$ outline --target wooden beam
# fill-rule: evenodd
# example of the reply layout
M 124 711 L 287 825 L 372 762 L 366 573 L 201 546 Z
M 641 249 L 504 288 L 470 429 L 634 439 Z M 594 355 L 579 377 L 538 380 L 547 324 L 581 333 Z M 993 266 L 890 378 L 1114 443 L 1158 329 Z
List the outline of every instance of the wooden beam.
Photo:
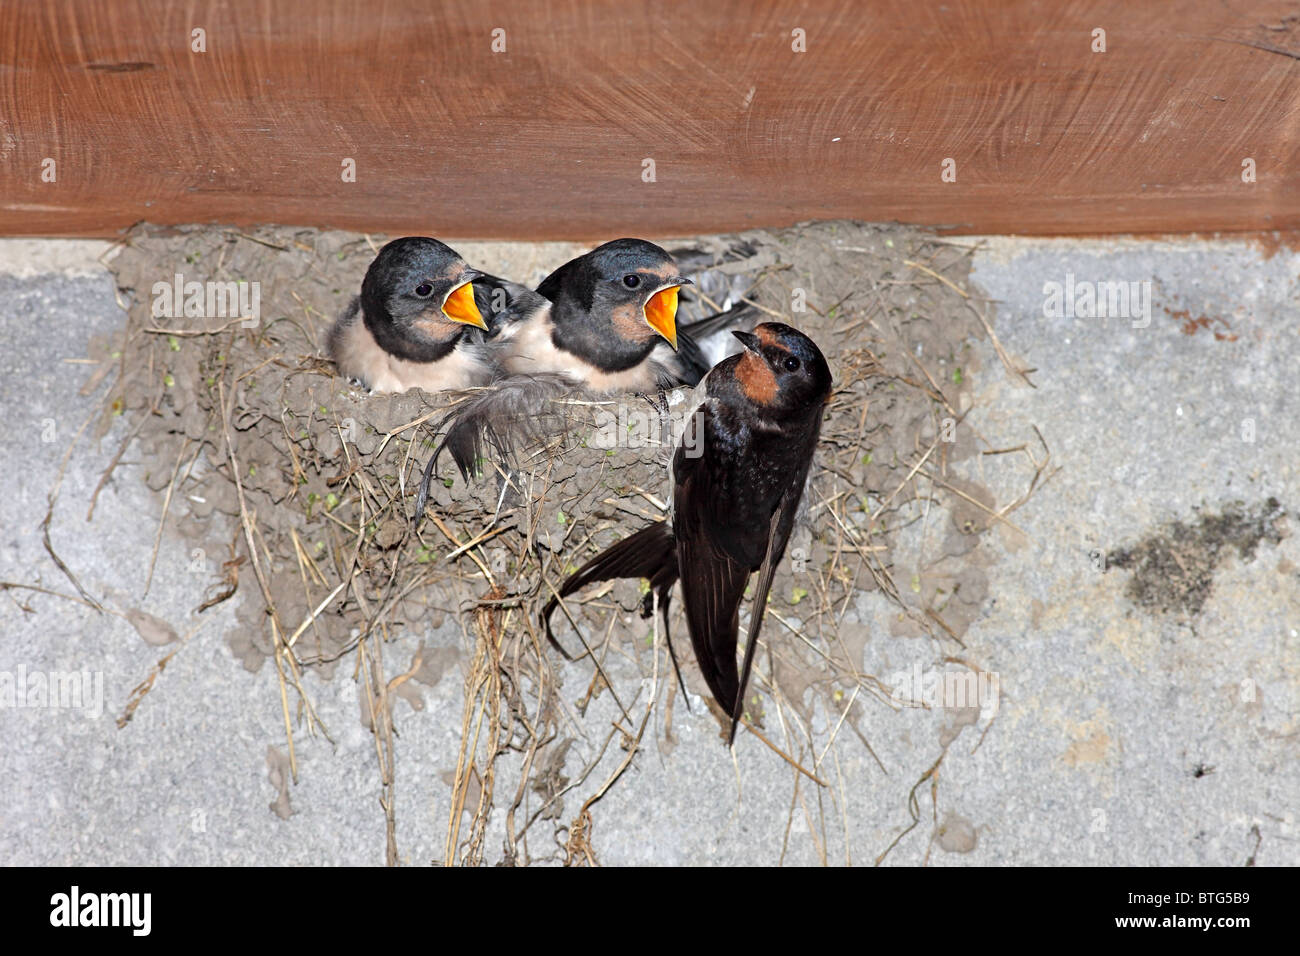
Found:
M 1300 20 L 1294 3 L 1269 0 L 891 2 L 734 0 L 650 4 L 468 0 L 151 2 L 72 0 L 60 3 L 8 3 L 0 12 L 0 234 L 108 236 L 137 221 L 295 224 L 470 238 L 599 238 L 708 232 L 837 217 L 915 222 L 974 232 L 1058 234 L 1300 228 Z M 941 180 L 944 160 L 953 160 L 956 182 Z M 1096 28 L 1105 30 L 1105 52 L 1093 52 Z M 1253 160 L 1256 182 L 1242 182 L 1245 161 Z M 347 160 L 355 162 L 355 182 L 343 181 Z

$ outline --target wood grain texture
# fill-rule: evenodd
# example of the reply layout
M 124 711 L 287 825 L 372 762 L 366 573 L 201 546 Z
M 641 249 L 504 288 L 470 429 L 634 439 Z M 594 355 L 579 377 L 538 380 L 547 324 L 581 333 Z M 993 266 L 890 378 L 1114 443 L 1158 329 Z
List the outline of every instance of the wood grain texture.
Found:
M 85 0 L 0 6 L 0 234 L 108 236 L 136 221 L 300 224 L 384 232 L 491 238 L 606 238 L 618 234 L 676 235 L 840 217 L 946 225 L 956 231 L 1053 234 L 1300 229 L 1300 8 L 1278 0 L 849 2 L 841 0 L 632 3 L 387 0 L 379 3 L 329 2 Z M 1091 52 L 1093 28 L 1106 29 L 1107 53 Z M 205 29 L 207 53 L 190 51 L 194 27 Z M 493 28 L 505 29 L 506 53 L 491 53 Z M 1242 183 L 1242 160 L 1255 160 L 1258 182 Z M 357 182 L 341 181 L 343 159 L 355 159 Z M 956 183 L 939 178 L 945 157 L 956 161 Z M 792 52 L 794 28 L 806 31 L 807 52 Z M 657 182 L 641 181 L 645 158 L 655 160 Z M 40 179 L 46 158 L 55 160 L 56 182 Z

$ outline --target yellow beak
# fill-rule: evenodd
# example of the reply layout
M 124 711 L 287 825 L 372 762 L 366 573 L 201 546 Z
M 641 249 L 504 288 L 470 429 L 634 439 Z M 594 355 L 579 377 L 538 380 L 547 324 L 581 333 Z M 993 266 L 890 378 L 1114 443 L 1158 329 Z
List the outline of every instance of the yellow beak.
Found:
M 451 292 L 443 303 L 442 310 L 446 316 L 454 321 L 475 326 L 487 332 L 488 328 L 475 302 L 472 282 L 466 282 Z
M 679 286 L 671 286 L 655 293 L 645 305 L 644 312 L 648 325 L 669 342 L 672 349 L 677 350 L 677 333 L 675 319 L 678 303 Z

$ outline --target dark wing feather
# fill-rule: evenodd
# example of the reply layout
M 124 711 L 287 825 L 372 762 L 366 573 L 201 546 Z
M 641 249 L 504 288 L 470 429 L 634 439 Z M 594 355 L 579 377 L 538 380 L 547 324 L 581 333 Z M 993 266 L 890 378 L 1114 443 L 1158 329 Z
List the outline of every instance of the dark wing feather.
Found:
M 565 657 L 570 657 L 551 631 L 551 616 L 560 600 L 596 581 L 610 581 L 622 578 L 650 578 L 650 584 L 659 594 L 660 605 L 667 616 L 667 595 L 677 579 L 677 563 L 673 548 L 672 528 L 665 522 L 655 522 L 609 546 L 566 578 L 542 610 L 542 623 L 546 623 L 546 639 Z
M 694 650 L 705 680 L 718 703 L 729 715 L 736 710 L 739 688 L 735 651 L 738 631 L 738 610 L 751 569 L 731 557 L 709 531 L 712 516 L 718 511 L 722 483 L 715 470 L 730 465 L 724 456 L 707 453 L 694 457 L 685 455 L 680 447 L 674 461 L 674 526 L 684 608 Z M 704 411 L 705 448 L 708 449 L 709 411 Z
M 705 535 L 688 534 L 678 540 L 678 559 L 686 618 L 698 663 L 713 696 L 728 714 L 733 713 L 738 703 L 739 685 L 735 653 L 738 629 L 738 609 L 750 571 L 733 560 Z
M 478 460 L 483 456 L 485 442 L 498 452 L 504 462 L 522 445 L 555 432 L 555 414 L 550 404 L 551 400 L 573 392 L 575 388 L 569 378 L 557 373 L 512 375 L 496 381 L 490 388 L 477 392 L 451 409 L 439 422 L 439 428 L 446 428 L 443 445 L 451 454 L 464 477 L 478 470 Z
M 769 527 L 768 547 L 760 571 L 751 606 L 751 617 L 747 635 L 745 652 L 739 682 L 735 708 L 731 711 L 732 723 L 728 745 L 734 743 L 734 738 L 743 709 L 744 696 L 750 673 L 759 631 L 765 611 L 767 598 L 783 544 L 778 544 L 778 530 L 788 519 L 792 522 L 798 501 L 796 497 L 792 507 L 788 502 L 790 496 L 784 496 L 772 517 Z M 734 645 L 732 656 L 734 664 Z
M 776 504 L 768 525 L 765 551 L 753 597 L 744 658 L 739 684 L 739 696 L 736 709 L 732 713 L 733 720 L 730 738 L 733 742 L 742 710 L 743 697 L 748 681 L 759 632 L 765 612 L 767 598 L 775 571 L 784 554 L 792 532 L 821 428 L 820 408 L 816 408 L 811 419 L 799 432 L 806 436 L 803 440 L 806 447 L 798 458 L 799 464 L 790 475 L 786 490 Z
M 443 439 L 427 463 L 417 495 L 415 515 L 417 522 L 423 515 L 430 483 L 436 472 L 437 461 L 444 449 L 450 453 L 457 467 L 465 479 L 480 471 L 479 462 L 491 448 L 506 466 L 519 445 L 556 433 L 555 412 L 550 400 L 574 391 L 572 383 L 563 375 L 551 373 L 533 375 L 514 375 L 498 380 L 490 388 L 474 391 L 453 407 L 435 424 L 435 431 L 443 431 Z
M 452 408 L 437 424 L 437 430 L 445 429 L 444 438 L 427 465 L 417 501 L 417 517 L 423 514 L 422 502 L 427 499 L 427 489 L 441 451 L 448 450 L 464 479 L 479 471 L 478 463 L 490 445 L 505 464 L 517 446 L 554 431 L 550 417 L 550 400 L 572 390 L 572 385 L 563 376 L 549 373 L 503 376 L 495 380 L 491 389 L 475 393 Z M 543 296 L 518 284 L 488 276 L 488 280 L 507 293 L 508 305 L 490 318 L 490 337 L 494 337 L 506 327 L 522 321 L 547 304 Z
M 661 592 L 661 605 L 666 606 L 666 597 L 677 577 L 673 532 L 667 522 L 659 522 L 645 527 L 605 549 L 564 580 L 544 607 L 542 614 L 548 639 L 553 646 L 567 657 L 570 657 L 552 634 L 550 618 L 561 598 L 566 597 L 591 583 L 626 578 L 648 578 L 655 589 Z
M 560 599 L 593 582 L 625 578 L 647 578 L 657 597 L 669 653 L 681 692 L 689 710 L 689 698 L 672 641 L 669 624 L 669 611 L 672 587 L 678 579 L 674 534 L 668 522 L 659 522 L 648 526 L 610 546 L 566 578 L 544 607 L 542 614 L 548 641 L 569 660 L 573 659 L 558 642 L 551 629 L 550 619 Z M 648 601 L 642 616 L 648 616 L 652 611 Z

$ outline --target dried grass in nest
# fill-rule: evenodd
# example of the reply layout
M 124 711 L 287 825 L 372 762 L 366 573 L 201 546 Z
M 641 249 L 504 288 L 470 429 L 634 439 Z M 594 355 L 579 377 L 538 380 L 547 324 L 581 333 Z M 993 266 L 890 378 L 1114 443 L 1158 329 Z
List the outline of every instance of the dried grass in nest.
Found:
M 132 415 L 154 487 L 199 518 L 218 510 L 238 521 L 236 540 L 204 607 L 239 594 L 241 628 L 227 639 L 248 668 L 272 660 L 278 676 L 290 768 L 296 781 L 295 732 L 326 733 L 301 682 L 308 667 L 329 675 L 348 658 L 363 690 L 363 720 L 374 734 L 390 863 L 397 861 L 393 702 L 425 673 L 424 651 L 391 677 L 382 655 L 396 628 L 432 625 L 457 614 L 469 637 L 459 759 L 452 781 L 444 863 L 486 863 L 500 838 L 502 863 L 530 862 L 528 832 L 539 822 L 557 834 L 550 860 L 595 863 L 593 806 L 632 762 L 659 699 L 661 666 L 657 629 L 634 696 L 606 668 L 608 654 L 633 638 L 619 622 L 641 603 L 635 581 L 600 587 L 564 605 L 588 649 L 592 684 L 574 712 L 566 703 L 535 613 L 564 573 L 634 526 L 664 516 L 668 441 L 608 450 L 591 446 L 597 415 L 613 406 L 576 397 L 555 409 L 568 426 L 550 440 L 524 450 L 510 473 L 497 470 L 468 485 L 457 476 L 435 483 L 427 520 L 415 531 L 408 512 L 446 395 L 357 396 L 320 357 L 325 328 L 355 289 L 378 244 L 368 237 L 289 230 L 154 232 L 133 232 L 114 264 L 131 316 L 121 339 L 104 345 L 119 367 L 101 425 L 117 414 Z M 1004 524 L 1047 475 L 1046 448 L 989 449 L 968 425 L 971 376 L 980 370 L 969 343 L 992 332 L 978 302 L 963 288 L 970 249 L 906 230 L 833 223 L 745 236 L 759 254 L 729 269 L 754 273 L 748 297 L 764 312 L 801 327 L 820 344 L 838 378 L 800 525 L 774 585 L 745 717 L 749 729 L 821 791 L 838 742 L 853 738 L 870 751 L 867 698 L 898 708 L 888 685 L 860 669 L 868 628 L 855 611 L 860 593 L 879 589 L 898 607 L 894 633 L 925 633 L 956 648 L 979 603 L 980 565 L 964 559 L 994 523 Z M 191 281 L 241 279 L 261 282 L 262 319 L 254 328 L 226 319 L 160 319 L 151 315 L 150 289 L 176 272 Z M 892 555 L 900 532 L 926 520 L 936 503 L 960 510 L 966 525 L 951 529 L 931 571 L 918 571 L 900 588 Z M 953 464 L 981 453 L 1024 452 L 1027 491 L 1013 504 L 995 508 L 992 494 L 951 472 Z M 563 775 L 589 699 L 608 691 L 620 714 L 577 777 Z M 576 815 L 563 822 L 562 799 L 574 789 L 586 796 Z M 681 655 L 691 691 L 708 696 L 687 652 Z M 833 716 L 824 740 L 812 730 L 816 706 Z M 674 617 L 680 652 L 688 646 L 680 614 Z M 649 414 L 649 402 L 627 398 L 627 407 Z M 724 249 L 735 240 L 703 240 Z

